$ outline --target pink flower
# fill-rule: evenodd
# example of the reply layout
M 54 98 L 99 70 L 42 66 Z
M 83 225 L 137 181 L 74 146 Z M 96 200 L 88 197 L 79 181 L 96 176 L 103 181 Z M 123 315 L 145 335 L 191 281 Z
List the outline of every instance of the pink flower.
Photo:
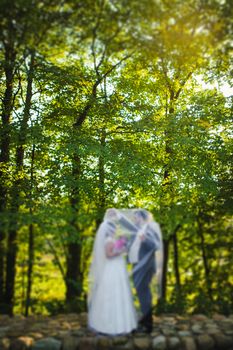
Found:
M 125 237 L 121 237 L 115 241 L 114 246 L 115 249 L 119 250 L 125 247 L 126 243 L 127 243 L 127 239 Z

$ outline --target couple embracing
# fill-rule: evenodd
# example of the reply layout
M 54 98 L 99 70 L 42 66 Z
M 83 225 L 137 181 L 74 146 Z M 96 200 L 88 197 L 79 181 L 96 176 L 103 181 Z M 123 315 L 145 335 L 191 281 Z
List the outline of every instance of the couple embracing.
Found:
M 109 335 L 116 335 L 127 334 L 137 330 L 149 333 L 152 331 L 152 297 L 150 286 L 153 275 L 156 274 L 157 278 L 157 287 L 158 295 L 160 297 L 162 268 L 162 239 L 159 225 L 154 221 L 151 213 L 144 209 L 124 209 L 120 210 L 111 208 L 107 210 L 104 219 L 97 232 L 95 239 L 92 256 L 92 261 L 89 273 L 88 312 L 88 324 L 90 329 L 97 333 Z M 131 271 L 132 280 L 136 291 L 140 306 L 140 317 L 137 313 L 134 306 L 133 296 L 130 285 L 130 278 L 127 268 L 127 262 L 132 266 Z

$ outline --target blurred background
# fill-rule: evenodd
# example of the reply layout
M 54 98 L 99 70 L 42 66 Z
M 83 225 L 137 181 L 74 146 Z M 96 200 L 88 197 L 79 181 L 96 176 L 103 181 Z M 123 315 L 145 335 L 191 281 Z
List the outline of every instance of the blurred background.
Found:
M 94 236 L 107 208 L 143 207 L 151 211 L 163 232 L 165 257 L 162 298 L 158 304 L 155 299 L 155 311 L 173 313 L 232 313 L 232 242 L 232 170 L 231 166 L 232 144 L 232 27 L 233 9 L 229 0 L 67 0 L 0 0 L 0 93 L 1 101 L 0 148 L 0 312 L 11 314 L 51 314 L 73 311 L 78 312 L 86 309 L 87 277 Z

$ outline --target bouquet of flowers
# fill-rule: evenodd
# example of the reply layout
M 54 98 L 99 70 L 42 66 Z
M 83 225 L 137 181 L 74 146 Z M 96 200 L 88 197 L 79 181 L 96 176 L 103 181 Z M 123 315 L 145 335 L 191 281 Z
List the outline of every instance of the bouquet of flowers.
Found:
M 116 240 L 114 244 L 114 248 L 117 250 L 121 250 L 126 247 L 127 243 L 127 241 L 126 237 L 122 237 L 124 236 L 120 237 L 117 239 Z
M 129 233 L 125 230 L 123 230 L 121 226 L 118 226 L 116 232 L 115 236 L 116 238 L 114 245 L 114 249 L 119 252 L 123 250 L 127 247 L 127 245 L 129 238 Z

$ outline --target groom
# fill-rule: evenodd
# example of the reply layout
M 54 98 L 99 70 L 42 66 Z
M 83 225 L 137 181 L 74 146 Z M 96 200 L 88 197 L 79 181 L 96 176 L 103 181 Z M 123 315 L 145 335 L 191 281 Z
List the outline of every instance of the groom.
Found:
M 142 314 L 142 318 L 139 322 L 139 331 L 150 333 L 152 330 L 152 297 L 150 289 L 150 284 L 153 276 L 156 271 L 155 254 L 156 250 L 161 249 L 160 235 L 157 231 L 158 229 L 154 222 L 150 222 L 148 210 L 138 209 L 134 211 L 134 215 L 133 222 L 127 220 L 125 216 L 120 214 L 116 209 L 112 209 L 113 213 L 120 224 L 132 232 L 132 237 L 127 245 L 128 255 L 128 260 L 133 266 L 133 279 L 139 300 Z
M 134 211 L 134 223 L 138 230 L 132 243 L 129 248 L 128 255 L 128 260 L 133 266 L 133 279 L 139 300 L 142 314 L 142 318 L 139 322 L 139 331 L 151 333 L 152 329 L 152 297 L 150 289 L 150 284 L 153 276 L 156 271 L 155 256 L 155 251 L 160 248 L 160 239 L 158 234 L 152 224 L 147 222 L 149 213 L 144 209 L 139 209 Z

